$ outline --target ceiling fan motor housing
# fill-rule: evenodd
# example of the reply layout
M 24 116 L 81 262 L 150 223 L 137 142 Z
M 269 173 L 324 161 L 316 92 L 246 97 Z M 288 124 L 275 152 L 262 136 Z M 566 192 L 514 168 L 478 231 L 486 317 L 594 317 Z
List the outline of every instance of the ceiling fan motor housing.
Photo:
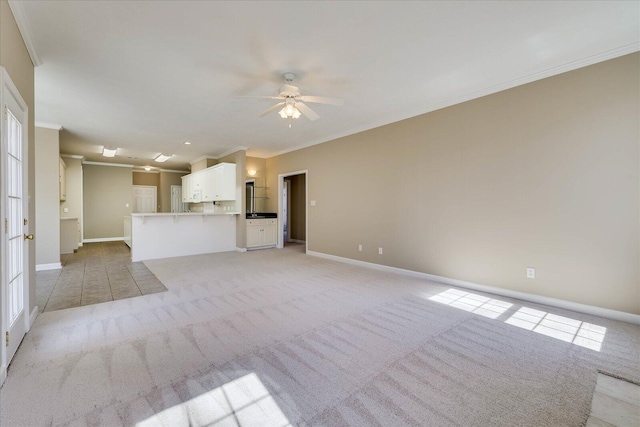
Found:
M 279 93 L 279 97 L 281 97 L 286 98 L 291 97 L 295 98 L 300 96 L 300 93 L 298 87 L 292 85 L 286 84 L 280 88 Z

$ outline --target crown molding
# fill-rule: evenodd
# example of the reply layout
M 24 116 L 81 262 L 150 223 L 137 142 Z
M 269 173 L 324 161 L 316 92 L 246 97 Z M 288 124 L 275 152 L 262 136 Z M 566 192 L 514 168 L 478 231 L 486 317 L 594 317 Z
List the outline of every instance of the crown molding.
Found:
M 177 170 L 163 169 L 158 170 L 161 172 L 174 173 L 178 173 L 189 174 L 190 172 L 191 171 L 181 170 Z
M 307 142 L 272 154 L 260 155 L 251 154 L 251 157 L 266 158 L 274 157 L 309 147 L 370 130 L 390 124 L 425 114 L 448 107 L 502 91 L 533 82 L 619 57 L 640 51 L 640 42 L 635 42 L 594 55 L 524 76 L 520 78 L 508 81 L 438 103 L 430 105 L 413 112 L 389 117 L 385 120 L 372 122 L 353 130 L 336 134 Z
M 95 165 L 102 166 L 119 167 L 132 168 L 135 166 L 133 165 L 128 164 L 112 163 L 102 162 L 86 161 L 81 162 L 86 165 Z
M 14 0 L 7 0 L 19 30 L 21 34 L 34 67 L 41 65 L 42 63 L 37 53 L 37 51 L 23 7 L 22 1 Z
M 60 154 L 61 157 L 66 158 L 78 159 L 82 160 L 86 157 L 80 155 L 66 154 Z
M 189 162 L 189 164 L 193 166 L 195 164 L 203 160 L 209 159 L 214 160 L 218 160 L 218 157 L 209 156 L 203 155 L 205 156 L 201 156 Z
M 236 147 L 216 156 L 208 155 L 203 155 L 189 162 L 190 165 L 194 165 L 194 164 L 206 159 L 215 160 L 219 160 L 219 159 L 239 151 L 247 151 L 249 147 L 242 146 L 238 146 Z
M 64 129 L 62 125 L 40 122 L 37 121 L 33 124 L 37 127 L 55 130 L 60 131 Z
M 239 151 L 247 151 L 248 147 L 242 146 L 238 146 L 221 154 L 216 157 L 216 159 L 220 160 L 219 159 Z
M 133 172 L 136 173 L 143 173 L 154 174 L 158 174 L 161 172 L 157 170 L 152 170 L 148 171 L 143 169 L 142 170 L 138 169 L 135 169 L 135 166 Z

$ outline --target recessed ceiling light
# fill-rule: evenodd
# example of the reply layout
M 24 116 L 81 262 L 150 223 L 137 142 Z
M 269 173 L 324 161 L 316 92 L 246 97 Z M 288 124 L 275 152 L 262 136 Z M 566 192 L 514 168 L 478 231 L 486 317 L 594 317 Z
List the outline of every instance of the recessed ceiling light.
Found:
M 153 159 L 157 162 L 164 162 L 171 158 L 172 156 L 172 154 L 166 154 L 162 153 Z
M 103 156 L 106 157 L 113 157 L 116 155 L 117 149 L 117 148 L 108 147 L 104 147 L 103 150 Z
M 185 141 L 184 144 L 187 145 L 191 145 L 191 142 L 187 141 Z

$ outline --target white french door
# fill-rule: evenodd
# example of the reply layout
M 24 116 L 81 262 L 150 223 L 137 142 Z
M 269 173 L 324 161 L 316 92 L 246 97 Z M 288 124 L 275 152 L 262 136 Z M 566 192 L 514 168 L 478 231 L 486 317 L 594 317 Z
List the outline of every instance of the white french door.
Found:
M 27 214 L 28 210 L 27 139 L 27 123 L 28 113 L 26 105 L 4 69 L 2 69 L 2 91 L 1 154 L 1 163 L 2 183 L 1 187 L 3 228 L 3 234 L 1 251 L 2 271 L 2 331 L 5 344 L 2 361 L 3 369 L 9 364 L 29 327 L 28 298 L 28 241 L 34 237 L 28 234 Z

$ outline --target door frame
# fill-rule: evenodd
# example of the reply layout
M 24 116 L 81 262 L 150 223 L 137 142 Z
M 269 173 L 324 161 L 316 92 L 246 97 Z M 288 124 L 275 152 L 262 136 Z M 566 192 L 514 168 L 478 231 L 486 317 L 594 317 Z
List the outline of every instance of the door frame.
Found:
M 22 132 L 22 157 L 23 161 L 22 176 L 23 195 L 22 200 L 24 218 L 29 219 L 29 152 L 28 148 L 30 119 L 28 106 L 10 77 L 5 68 L 0 66 L 0 109 L 6 104 L 5 91 L 8 91 L 17 102 L 23 114 L 24 120 Z M 29 244 L 25 241 L 23 257 L 23 316 L 25 335 L 29 332 L 30 328 L 38 313 L 37 305 L 31 312 L 29 298 L 31 277 L 30 272 L 31 262 L 29 254 L 30 249 Z M 0 322 L 4 339 L 4 334 L 8 329 L 5 304 L 7 304 L 6 291 L 5 261 L 6 243 L 3 236 L 0 244 L 1 282 L 1 311 Z M 0 385 L 6 380 L 8 362 L 7 357 L 7 349 L 6 345 L 0 345 Z M 0 185 L 0 197 L 2 201 L 1 216 L 6 219 L 6 205 L 5 200 L 6 194 L 4 185 Z M 2 158 L 0 162 L 0 171 L 3 176 L 6 156 L 4 146 L 7 142 L 2 139 L 0 153 Z M 29 234 L 31 224 L 27 220 L 27 224 L 23 224 L 23 234 Z M 0 137 L 5 134 L 4 120 L 0 120 Z
M 309 223 L 308 219 L 309 213 L 308 190 L 309 182 L 309 175 L 308 170 L 300 170 L 278 175 L 278 218 L 282 219 L 283 213 L 283 200 L 282 194 L 284 183 L 284 178 L 291 176 L 305 174 L 305 248 L 305 252 L 308 252 L 309 244 Z M 277 248 L 281 249 L 284 247 L 283 236 L 284 231 L 283 224 L 283 220 L 278 220 L 278 231 Z M 290 212 L 290 205 L 289 210 Z

